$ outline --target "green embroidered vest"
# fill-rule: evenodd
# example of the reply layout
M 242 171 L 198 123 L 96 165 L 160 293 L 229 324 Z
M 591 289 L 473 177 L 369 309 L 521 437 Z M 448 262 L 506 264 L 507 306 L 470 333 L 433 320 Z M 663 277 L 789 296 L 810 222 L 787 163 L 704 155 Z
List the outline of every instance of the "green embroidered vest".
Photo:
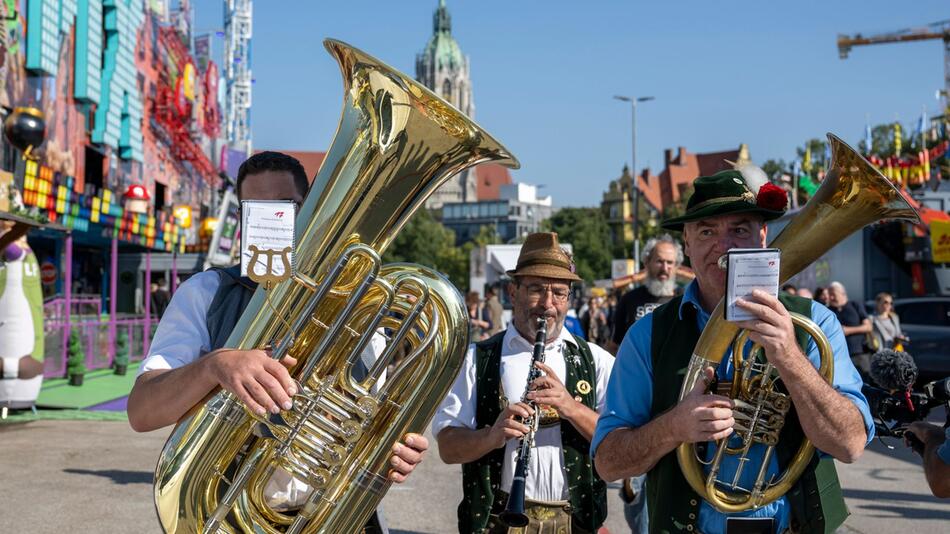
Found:
M 590 443 L 569 423 L 563 422 L 560 426 L 566 474 L 573 519 L 578 526 L 593 533 L 606 519 L 606 485 L 594 471 L 589 453 Z M 505 447 L 495 450 L 476 461 L 463 465 L 463 499 L 458 508 L 458 527 L 460 533 L 477 533 L 484 532 L 491 514 L 503 511 L 507 503 L 499 492 Z M 476 428 L 492 426 L 502 411 L 499 386 L 502 346 L 505 330 L 476 344 L 475 356 L 476 370 Z M 570 393 L 581 397 L 582 404 L 596 411 L 597 386 L 595 362 L 586 341 L 575 337 L 578 346 L 566 344 L 565 361 L 566 375 L 565 386 Z M 583 380 L 592 386 L 586 394 L 580 394 L 576 385 Z
M 677 404 L 684 373 L 700 335 L 696 322 L 696 310 L 691 306 L 683 307 L 683 320 L 678 317 L 681 295 L 653 311 L 652 345 L 653 383 L 652 418 Z M 809 533 L 831 533 L 843 523 L 848 514 L 843 498 L 832 458 L 820 459 L 817 451 L 813 456 L 804 474 L 786 495 L 790 510 L 790 527 L 794 532 Z M 701 499 L 692 489 L 682 475 L 674 450 L 662 458 L 647 475 L 647 490 L 650 530 L 654 533 L 669 533 L 698 530 L 698 518 Z M 793 407 L 788 414 L 775 452 L 780 470 L 784 470 L 797 450 L 804 435 Z M 779 299 L 788 310 L 811 317 L 811 300 L 781 294 Z M 802 331 L 796 328 L 796 337 L 803 351 L 807 350 L 808 336 Z M 705 447 L 700 444 L 699 455 L 705 455 Z

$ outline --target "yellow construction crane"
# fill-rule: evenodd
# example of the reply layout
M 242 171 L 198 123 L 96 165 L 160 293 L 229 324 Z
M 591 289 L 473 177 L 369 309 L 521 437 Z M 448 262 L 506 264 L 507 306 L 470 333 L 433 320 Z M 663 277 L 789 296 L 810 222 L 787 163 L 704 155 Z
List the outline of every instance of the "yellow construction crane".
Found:
M 924 27 L 903 29 L 895 32 L 877 34 L 865 36 L 859 33 L 852 36 L 839 34 L 837 41 L 840 59 L 846 59 L 852 47 L 856 46 L 938 39 L 943 40 L 944 50 L 944 86 L 940 93 L 946 101 L 950 96 L 950 19 L 930 24 Z

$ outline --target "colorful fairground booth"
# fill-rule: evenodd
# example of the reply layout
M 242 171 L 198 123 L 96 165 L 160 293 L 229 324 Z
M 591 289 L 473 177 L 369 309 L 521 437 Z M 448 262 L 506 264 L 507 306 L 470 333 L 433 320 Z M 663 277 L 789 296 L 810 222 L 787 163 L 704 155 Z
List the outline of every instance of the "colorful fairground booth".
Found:
M 123 368 L 147 352 L 151 332 L 159 319 L 152 303 L 154 291 L 172 293 L 186 277 L 205 268 L 205 255 L 229 180 L 226 173 L 237 162 L 221 137 L 219 74 L 213 60 L 188 47 L 190 31 L 147 1 L 36 2 L 0 2 L 0 14 L 5 20 L 0 48 L 0 119 L 4 124 L 4 135 L 0 137 L 0 182 L 9 215 L 30 221 L 25 244 L 35 256 L 39 281 L 45 323 L 43 372 L 47 378 L 81 374 L 83 370 Z

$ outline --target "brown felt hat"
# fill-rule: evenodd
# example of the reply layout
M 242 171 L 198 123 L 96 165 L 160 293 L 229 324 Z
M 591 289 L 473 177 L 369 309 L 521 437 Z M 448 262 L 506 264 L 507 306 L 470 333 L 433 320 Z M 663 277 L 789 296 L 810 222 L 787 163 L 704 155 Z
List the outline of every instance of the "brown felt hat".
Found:
M 533 276 L 573 281 L 582 280 L 576 274 L 572 258 L 560 247 L 557 233 L 534 233 L 528 235 L 521 249 L 516 268 L 506 272 L 510 277 L 525 276 Z

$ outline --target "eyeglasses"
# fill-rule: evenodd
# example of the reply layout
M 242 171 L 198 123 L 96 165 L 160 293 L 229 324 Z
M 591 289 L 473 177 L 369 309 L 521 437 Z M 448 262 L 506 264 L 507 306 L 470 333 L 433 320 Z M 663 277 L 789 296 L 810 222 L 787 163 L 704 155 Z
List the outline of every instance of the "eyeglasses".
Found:
M 562 286 L 555 287 L 551 285 L 535 284 L 532 284 L 525 286 L 529 299 L 534 302 L 541 301 L 550 289 L 554 300 L 561 303 L 566 302 L 570 296 L 570 288 Z

